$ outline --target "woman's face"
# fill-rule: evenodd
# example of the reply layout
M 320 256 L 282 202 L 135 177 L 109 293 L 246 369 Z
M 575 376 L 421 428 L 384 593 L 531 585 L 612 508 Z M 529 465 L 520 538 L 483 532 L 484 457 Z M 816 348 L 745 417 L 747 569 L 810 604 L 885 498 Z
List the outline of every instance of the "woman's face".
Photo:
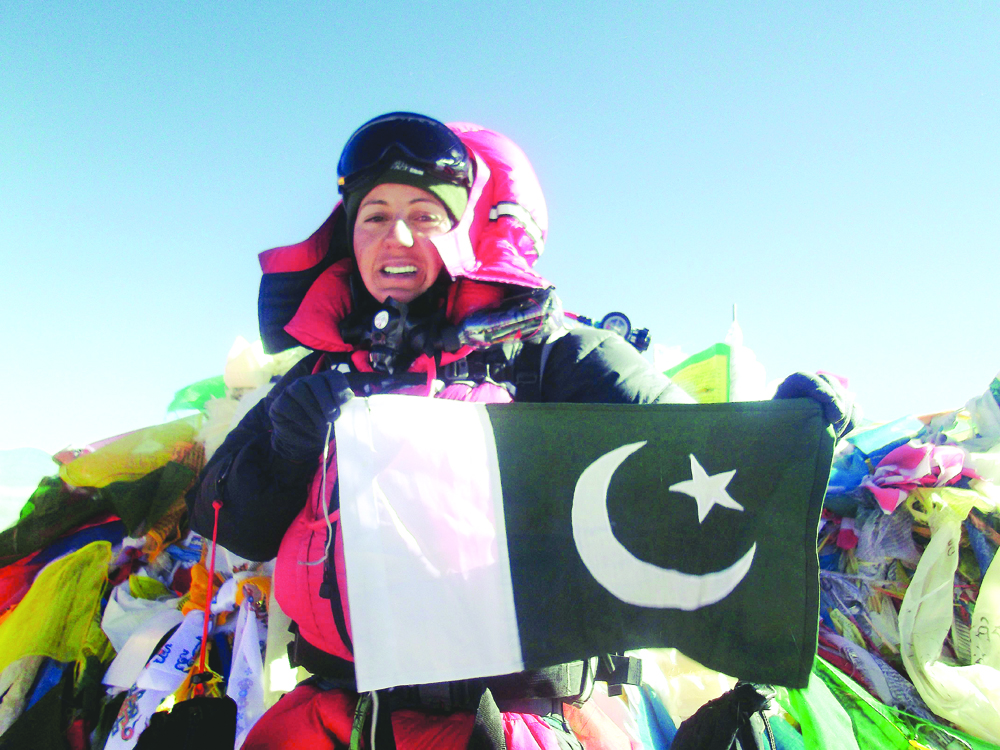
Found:
M 444 205 L 430 192 L 410 185 L 388 183 L 377 186 L 366 195 L 360 204 L 353 232 L 354 253 L 361 277 L 369 292 L 381 303 L 389 296 L 402 303 L 410 303 L 433 285 L 443 267 L 443 262 L 429 238 L 449 231 L 451 223 Z

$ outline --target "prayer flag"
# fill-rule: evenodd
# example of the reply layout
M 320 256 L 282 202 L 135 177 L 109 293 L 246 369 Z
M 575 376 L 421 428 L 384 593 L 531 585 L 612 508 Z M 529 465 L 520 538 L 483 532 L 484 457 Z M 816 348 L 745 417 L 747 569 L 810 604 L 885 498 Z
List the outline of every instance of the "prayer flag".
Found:
M 350 401 L 336 423 L 342 524 L 356 672 L 360 690 L 497 675 L 642 647 L 675 647 L 704 665 L 743 679 L 793 686 L 806 685 L 816 646 L 818 611 L 817 527 L 835 443 L 817 404 L 807 399 L 703 405 L 479 404 L 386 395 Z
M 167 409 L 168 412 L 191 409 L 204 410 L 205 405 L 209 400 L 225 398 L 227 394 L 224 376 L 217 376 L 212 378 L 205 379 L 189 385 L 177 391 Z
M 732 353 L 730 345 L 726 343 L 717 343 L 667 370 L 664 374 L 683 389 L 699 403 L 717 403 L 729 401 L 731 394 L 731 359 Z

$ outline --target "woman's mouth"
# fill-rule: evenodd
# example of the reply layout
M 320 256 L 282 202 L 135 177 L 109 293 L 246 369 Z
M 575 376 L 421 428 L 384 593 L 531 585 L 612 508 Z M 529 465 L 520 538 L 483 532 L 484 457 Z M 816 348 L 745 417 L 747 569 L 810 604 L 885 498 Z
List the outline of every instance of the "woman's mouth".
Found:
M 392 265 L 390 266 L 386 266 L 381 269 L 382 273 L 396 276 L 413 274 L 417 272 L 417 267 L 413 265 Z

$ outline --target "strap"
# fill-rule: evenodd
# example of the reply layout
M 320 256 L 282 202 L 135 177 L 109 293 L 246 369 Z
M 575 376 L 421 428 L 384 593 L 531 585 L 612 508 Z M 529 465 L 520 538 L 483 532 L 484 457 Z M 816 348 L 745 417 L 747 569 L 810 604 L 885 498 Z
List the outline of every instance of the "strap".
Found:
M 738 728 L 735 737 L 736 746 L 740 750 L 776 750 L 776 742 L 767 717 L 763 708 L 751 714 Z
M 396 745 L 391 720 L 394 704 L 386 699 L 392 694 L 387 692 L 360 695 L 352 733 L 351 749 L 367 747 L 366 739 L 371 735 L 374 722 L 374 750 L 396 750 Z M 475 721 L 466 747 L 470 750 L 507 750 L 501 712 L 490 690 L 485 688 L 481 693 L 475 708 Z
M 409 708 L 447 713 L 455 711 L 474 711 L 481 705 L 482 695 L 486 692 L 490 693 L 494 702 L 525 701 L 540 699 L 547 700 L 576 700 L 590 687 L 588 661 L 577 661 L 539 669 L 485 678 L 395 687 L 379 693 L 382 708 L 392 710 Z
M 528 210 L 516 202 L 509 202 L 503 201 L 494 205 L 489 212 L 489 221 L 497 221 L 501 215 L 513 218 L 521 224 L 533 243 L 536 256 L 541 256 L 544 250 L 544 243 L 543 232 Z
M 572 699 L 578 697 L 583 690 L 588 670 L 588 661 L 576 661 L 507 675 L 485 678 L 483 682 L 497 700 L 546 699 Z
M 498 346 L 485 350 L 477 350 L 462 358 L 440 367 L 437 371 L 437 377 L 447 383 L 458 381 L 471 381 L 480 383 L 488 379 L 502 379 L 502 374 L 508 360 L 502 348 Z M 346 374 L 349 386 L 357 393 L 368 395 L 399 387 L 425 385 L 427 381 L 427 373 L 401 372 L 390 375 L 378 372 L 351 372 Z
M 513 376 L 517 400 L 521 402 L 541 402 L 541 363 L 544 346 L 542 344 L 524 343 L 514 360 Z
M 378 692 L 368 692 L 359 695 L 353 718 L 349 750 L 397 750 L 391 720 L 391 707 L 382 705 Z
M 375 724 L 374 733 L 374 742 L 371 747 L 378 750 L 396 750 L 395 739 L 391 719 L 392 713 L 389 707 L 383 707 L 379 705 L 377 692 L 373 696 L 373 709 L 372 720 Z
M 372 693 L 359 694 L 356 705 L 352 725 L 351 737 L 349 745 L 349 750 L 360 750 L 364 747 L 365 743 L 363 738 L 366 724 L 370 715 L 372 699 Z
M 137 750 L 165 750 L 169 748 L 183 747 L 198 750 L 231 746 L 235 743 L 237 732 L 237 704 L 230 696 L 211 697 L 205 696 L 205 683 L 212 677 L 212 672 L 206 670 L 206 664 L 208 637 L 215 570 L 219 512 L 222 506 L 220 500 L 213 500 L 214 523 L 199 661 L 190 678 L 193 697 L 176 703 L 169 713 L 162 712 L 154 713 L 147 726 L 137 739 L 135 746 Z
M 770 690 L 763 686 L 739 682 L 732 690 L 705 704 L 694 714 L 679 725 L 671 746 L 672 750 L 701 750 L 708 747 L 730 750 L 774 750 L 775 743 L 766 714 L 770 698 Z
M 475 722 L 467 746 L 468 750 L 507 750 L 501 713 L 490 690 L 485 690 L 480 699 L 477 709 Z
M 500 382 L 504 380 L 508 363 L 508 356 L 507 347 L 498 345 L 485 349 L 478 349 L 471 352 L 466 356 L 441 367 L 438 372 L 438 376 L 447 383 L 458 381 L 470 381 L 478 383 L 488 380 Z
M 326 353 L 318 360 L 313 373 L 328 369 L 336 369 L 344 374 L 350 387 L 355 393 L 366 396 L 405 386 L 417 386 L 427 384 L 427 374 L 418 372 L 398 372 L 391 374 L 380 372 L 363 372 L 355 370 L 351 362 L 351 353 Z M 437 368 L 436 377 L 447 383 L 458 381 L 470 381 L 478 383 L 491 379 L 499 382 L 509 378 L 508 366 L 513 347 L 497 345 L 486 348 L 476 349 L 464 357 Z M 511 342 L 519 348 L 521 342 Z
M 208 638 L 211 615 L 211 606 L 213 595 L 213 588 L 215 573 L 217 541 L 219 521 L 219 513 L 223 503 L 217 499 L 212 502 L 214 513 L 214 520 L 210 559 L 207 575 L 207 588 L 204 612 L 200 654 L 197 668 L 191 677 L 192 691 L 194 697 L 202 697 L 205 692 L 205 683 L 211 675 L 206 672 L 206 662 L 208 647 Z
M 608 683 L 608 695 L 612 697 L 622 695 L 622 685 L 640 685 L 642 681 L 642 663 L 640 658 L 615 654 L 604 654 L 600 658 L 595 679 Z
M 289 661 L 292 666 L 301 666 L 313 674 L 321 677 L 328 682 L 342 683 L 338 687 L 356 691 L 356 683 L 353 663 L 344 659 L 337 657 L 314 646 L 301 636 L 296 625 L 293 622 L 289 629 L 295 635 L 287 646 Z
M 337 578 L 335 564 L 336 555 L 327 555 L 323 566 L 323 579 L 319 589 L 319 596 L 329 600 L 333 619 L 341 642 L 348 651 L 353 655 L 353 645 L 351 637 L 348 631 L 344 606 Z M 327 532 L 334 536 L 329 546 L 336 544 L 336 527 Z
M 767 711 L 774 693 L 769 686 L 740 682 L 733 689 L 741 695 L 742 720 L 737 730 L 735 738 L 741 750 L 776 750 L 777 744 L 768 718 Z

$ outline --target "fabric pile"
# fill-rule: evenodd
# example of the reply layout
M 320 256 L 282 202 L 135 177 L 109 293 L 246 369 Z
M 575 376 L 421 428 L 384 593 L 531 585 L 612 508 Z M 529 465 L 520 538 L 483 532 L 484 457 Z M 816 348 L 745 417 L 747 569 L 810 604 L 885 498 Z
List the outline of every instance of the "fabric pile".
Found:
M 1000 375 L 982 396 L 971 399 L 963 410 L 917 419 L 911 417 L 857 431 L 839 446 L 827 492 L 818 545 L 821 568 L 821 619 L 814 685 L 787 700 L 789 711 L 818 738 L 835 731 L 834 713 L 851 722 L 859 747 L 985 747 L 1000 741 L 1000 631 L 997 626 L 1000 603 L 1000 569 L 991 565 L 1000 541 Z M 809 747 L 835 746 L 819 740 Z M 851 747 L 842 736 L 836 747 Z
M 267 392 L 271 378 L 286 371 L 304 352 L 292 352 L 278 358 L 264 355 L 260 346 L 238 339 L 229 354 L 225 375 L 181 388 L 170 407 L 189 416 L 56 454 L 57 474 L 43 479 L 23 507 L 16 522 L 0 534 L 0 748 L 134 748 L 152 715 L 196 694 L 191 678 L 200 659 L 211 542 L 187 530 L 186 492 L 194 485 L 205 460 L 247 409 Z M 267 648 L 271 565 L 239 559 L 220 548 L 214 576 L 206 696 L 229 694 L 238 706 L 237 746 L 266 707 L 294 685 L 298 676 L 277 656 L 265 675 L 264 653 L 283 654 L 287 621 L 274 631 L 277 639 Z
M 219 548 L 214 572 L 209 572 L 211 542 L 187 530 L 184 497 L 204 463 L 240 418 L 304 352 L 267 357 L 257 345 L 238 340 L 229 354 L 225 375 L 182 388 L 171 406 L 189 416 L 56 455 L 58 473 L 41 481 L 12 526 L 0 534 L 0 748 L 141 749 L 140 736 L 155 712 L 168 710 L 202 690 L 209 696 L 228 695 L 237 705 L 236 748 L 265 710 L 307 674 L 288 665 L 288 622 L 271 593 L 271 564 L 243 560 Z M 918 419 L 910 417 L 857 431 L 839 444 L 817 541 L 821 568 L 821 620 L 817 659 L 808 688 L 777 691 L 769 720 L 779 747 L 989 748 L 1000 740 L 1000 568 L 991 565 L 1000 541 L 1000 379 L 959 411 Z M 643 651 L 644 685 L 587 704 L 577 723 L 615 721 L 632 738 L 631 747 L 671 748 L 678 726 L 709 701 L 720 712 L 719 696 L 734 695 L 734 680 L 690 662 L 674 650 Z M 197 676 L 210 579 L 212 624 L 207 647 L 207 679 Z
M 188 417 L 64 454 L 57 475 L 44 479 L 25 505 L 16 524 L 0 534 L 0 688 L 0 747 L 87 747 L 107 735 L 118 709 L 102 684 L 109 665 L 122 648 L 122 626 L 115 627 L 113 601 L 128 599 L 149 604 L 175 600 L 190 596 L 190 564 L 198 560 L 198 550 L 183 546 L 184 494 L 193 484 L 204 461 L 204 451 L 196 436 L 201 417 Z

